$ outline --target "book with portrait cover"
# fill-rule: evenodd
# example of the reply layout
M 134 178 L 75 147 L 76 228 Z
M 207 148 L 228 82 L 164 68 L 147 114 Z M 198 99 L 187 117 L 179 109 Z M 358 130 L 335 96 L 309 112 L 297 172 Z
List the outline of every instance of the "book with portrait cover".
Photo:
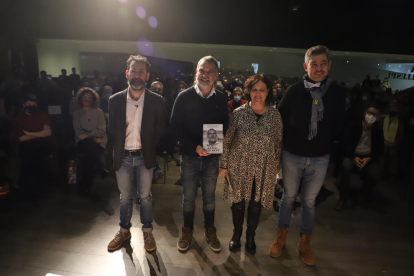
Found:
M 203 124 L 203 149 L 207 152 L 213 154 L 222 154 L 223 152 L 223 124 Z

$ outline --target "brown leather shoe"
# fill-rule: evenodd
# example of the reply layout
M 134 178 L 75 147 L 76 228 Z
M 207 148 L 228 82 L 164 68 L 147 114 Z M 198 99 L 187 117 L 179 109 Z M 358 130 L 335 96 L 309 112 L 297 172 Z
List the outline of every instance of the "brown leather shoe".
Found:
M 311 234 L 301 234 L 300 238 L 298 242 L 298 251 L 300 252 L 301 258 L 304 263 L 309 266 L 313 266 L 315 262 L 314 257 L 314 255 L 311 249 L 310 248 L 310 244 Z
M 283 247 L 285 246 L 286 242 L 287 229 L 282 229 L 284 228 L 277 227 L 277 231 L 275 240 L 274 240 L 269 249 L 269 255 L 274 258 L 276 258 L 280 256 L 282 252 Z
M 156 248 L 156 243 L 152 233 L 152 231 L 146 231 L 148 232 L 143 232 L 144 242 L 144 248 L 149 252 L 151 252 L 155 250 Z
M 130 231 L 126 232 L 118 231 L 114 238 L 108 245 L 108 249 L 109 251 L 113 251 L 119 248 L 123 243 L 125 241 L 131 238 L 131 234 Z
M 216 229 L 215 227 L 211 227 L 205 230 L 205 238 L 211 250 L 216 252 L 221 251 L 221 247 L 219 239 L 217 238 Z
M 177 247 L 180 252 L 183 252 L 187 250 L 190 246 L 192 239 L 193 233 L 193 229 L 189 227 L 182 227 L 182 234 L 177 244 Z

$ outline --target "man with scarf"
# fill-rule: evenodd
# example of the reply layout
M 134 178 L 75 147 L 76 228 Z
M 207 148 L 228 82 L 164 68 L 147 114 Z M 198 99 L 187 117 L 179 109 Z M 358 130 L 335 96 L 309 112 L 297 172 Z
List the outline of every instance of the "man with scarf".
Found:
M 302 261 L 309 266 L 314 266 L 314 256 L 310 248 L 310 240 L 314 225 L 314 209 L 316 197 L 322 187 L 329 161 L 330 147 L 335 136 L 339 134 L 344 119 L 345 109 L 345 90 L 332 82 L 328 75 L 331 64 L 329 48 L 319 45 L 308 49 L 305 55 L 304 69 L 307 73 L 302 80 L 290 86 L 286 91 L 279 105 L 279 111 L 282 117 L 284 130 L 284 141 L 282 155 L 282 167 L 284 186 L 276 232 L 276 237 L 269 249 L 270 256 L 275 258 L 280 256 L 285 245 L 287 232 L 289 227 L 295 199 L 299 192 L 302 201 L 300 231 L 300 238 L 297 245 Z

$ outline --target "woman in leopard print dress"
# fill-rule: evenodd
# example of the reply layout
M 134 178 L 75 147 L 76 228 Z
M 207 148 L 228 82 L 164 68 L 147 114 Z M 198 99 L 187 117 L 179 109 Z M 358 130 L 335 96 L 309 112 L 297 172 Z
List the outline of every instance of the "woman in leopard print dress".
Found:
M 257 227 L 261 211 L 261 206 L 267 209 L 272 208 L 276 180 L 276 176 L 280 168 L 280 159 L 282 144 L 282 121 L 279 112 L 275 109 L 267 106 L 271 96 L 268 90 L 272 87 L 270 81 L 264 74 L 258 74 L 247 78 L 245 85 L 245 95 L 249 102 L 236 109 L 230 118 L 229 127 L 226 133 L 223 147 L 224 151 L 220 163 L 220 173 L 223 178 L 229 178 L 224 187 L 223 200 L 231 199 L 234 229 L 234 233 L 229 245 L 230 250 L 233 251 L 239 248 L 245 209 L 245 202 L 249 202 L 247 220 L 246 243 L 246 250 L 251 253 L 255 253 L 256 246 L 254 241 L 255 231 Z

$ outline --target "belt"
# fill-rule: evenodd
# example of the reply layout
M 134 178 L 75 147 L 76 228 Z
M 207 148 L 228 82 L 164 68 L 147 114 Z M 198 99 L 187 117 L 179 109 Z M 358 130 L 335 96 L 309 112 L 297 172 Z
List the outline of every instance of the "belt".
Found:
M 142 156 L 142 151 L 141 149 L 137 149 L 135 150 L 124 150 L 125 155 L 132 156 Z

